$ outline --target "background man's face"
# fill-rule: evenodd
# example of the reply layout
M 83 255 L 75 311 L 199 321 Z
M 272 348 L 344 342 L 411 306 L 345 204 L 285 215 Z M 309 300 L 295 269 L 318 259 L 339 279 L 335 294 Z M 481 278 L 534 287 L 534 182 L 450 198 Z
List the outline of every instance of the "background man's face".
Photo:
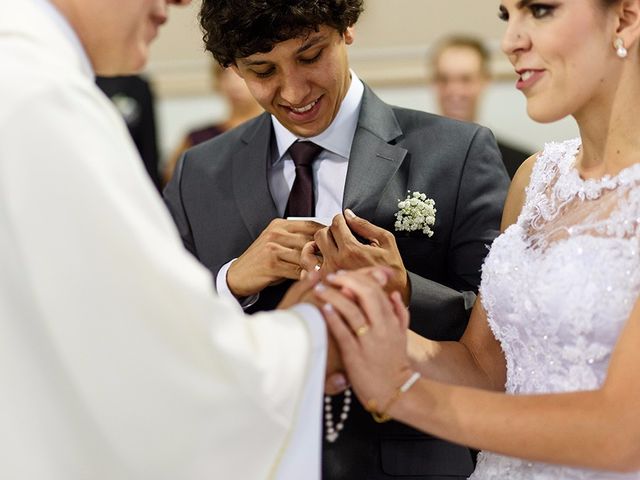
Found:
M 441 114 L 448 117 L 466 121 L 476 121 L 477 113 L 481 95 L 487 84 L 487 79 L 482 69 L 481 59 L 477 52 L 467 47 L 450 47 L 442 51 L 435 63 L 435 87 Z
M 77 32 L 98 75 L 115 75 L 139 72 L 147 62 L 150 44 L 157 35 L 159 28 L 167 19 L 169 4 L 188 4 L 191 0 L 81 0 L 82 4 L 70 12 L 70 20 Z M 61 10 L 65 11 L 64 4 L 68 5 L 69 0 L 53 0 L 62 5 Z
M 273 115 L 290 131 L 300 137 L 310 137 L 320 134 L 329 126 L 337 114 L 350 84 L 350 76 L 346 46 L 353 42 L 353 34 L 350 29 L 342 36 L 334 29 L 327 26 L 321 26 L 318 32 L 313 31 L 307 35 L 278 43 L 270 52 L 254 54 L 244 58 L 237 59 L 235 69 L 245 81 L 249 89 L 262 108 Z

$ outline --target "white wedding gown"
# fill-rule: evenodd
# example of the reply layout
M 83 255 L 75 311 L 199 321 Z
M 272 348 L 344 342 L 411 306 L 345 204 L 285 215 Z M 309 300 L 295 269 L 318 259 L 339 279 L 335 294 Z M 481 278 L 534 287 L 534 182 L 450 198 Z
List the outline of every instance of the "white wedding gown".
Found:
M 607 176 L 599 180 L 582 180 L 574 166 L 575 156 L 580 147 L 579 139 L 561 143 L 548 144 L 534 166 L 523 209 L 517 222 L 496 239 L 483 267 L 481 293 L 491 329 L 503 347 L 508 367 L 506 389 L 508 394 L 534 394 L 597 389 L 603 383 L 612 351 L 640 291 L 640 164 L 633 165 L 614 177 Z M 640 473 L 621 474 L 538 463 L 482 452 L 472 480 L 585 480 L 640 479 Z

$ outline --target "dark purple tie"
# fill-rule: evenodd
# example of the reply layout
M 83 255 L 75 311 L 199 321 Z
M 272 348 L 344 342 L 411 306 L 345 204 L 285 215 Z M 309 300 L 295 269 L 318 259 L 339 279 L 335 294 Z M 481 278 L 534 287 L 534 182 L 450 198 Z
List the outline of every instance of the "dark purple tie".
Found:
M 290 194 L 285 212 L 285 217 L 292 216 L 310 217 L 315 216 L 315 200 L 313 186 L 313 176 L 312 165 L 314 160 L 323 148 L 309 141 L 297 141 L 289 148 L 289 152 L 294 162 L 296 175 Z

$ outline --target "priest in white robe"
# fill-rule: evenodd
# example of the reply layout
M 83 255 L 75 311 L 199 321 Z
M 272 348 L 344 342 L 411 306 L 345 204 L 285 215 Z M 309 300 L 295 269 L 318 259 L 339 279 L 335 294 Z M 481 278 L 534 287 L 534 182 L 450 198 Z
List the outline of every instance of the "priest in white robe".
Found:
M 147 175 L 121 118 L 105 96 L 94 85 L 94 71 L 104 74 L 127 73 L 144 65 L 148 44 L 166 18 L 168 4 L 180 0 L 0 0 L 0 295 L 0 477 L 7 480 L 144 479 L 190 480 L 319 479 L 321 403 L 327 344 L 324 322 L 317 309 L 307 304 L 268 314 L 245 316 L 239 306 L 215 296 L 212 276 L 185 251 L 170 217 Z

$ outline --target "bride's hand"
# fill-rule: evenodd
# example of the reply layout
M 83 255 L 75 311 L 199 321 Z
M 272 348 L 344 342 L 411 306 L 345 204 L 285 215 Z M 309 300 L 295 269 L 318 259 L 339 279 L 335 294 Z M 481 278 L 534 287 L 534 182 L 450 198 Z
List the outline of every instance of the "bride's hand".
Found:
M 393 292 L 389 298 L 383 289 L 389 276 L 384 269 L 369 269 L 359 271 L 345 272 L 328 276 L 324 281 L 333 288 L 317 289 L 315 294 L 327 304 L 322 309 L 330 330 L 338 344 L 348 376 L 361 403 L 366 406 L 374 399 L 376 405 L 384 407 L 410 375 L 410 363 L 407 354 L 407 330 L 409 322 L 409 315 L 399 292 Z

